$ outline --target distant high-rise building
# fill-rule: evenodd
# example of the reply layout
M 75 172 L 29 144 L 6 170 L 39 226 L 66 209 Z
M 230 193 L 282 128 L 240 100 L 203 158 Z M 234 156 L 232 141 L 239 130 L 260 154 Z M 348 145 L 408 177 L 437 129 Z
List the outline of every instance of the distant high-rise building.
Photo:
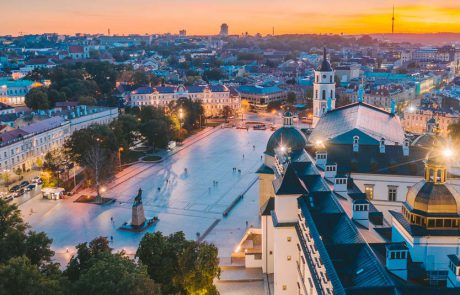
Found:
M 394 9 L 394 5 L 393 7 L 392 22 L 392 34 L 394 34 L 394 26 L 395 18 Z
M 228 36 L 228 25 L 225 23 L 224 22 L 221 26 L 220 31 L 220 35 L 223 36 Z
M 179 36 L 184 37 L 186 36 L 186 31 L 187 30 L 183 29 L 179 31 Z

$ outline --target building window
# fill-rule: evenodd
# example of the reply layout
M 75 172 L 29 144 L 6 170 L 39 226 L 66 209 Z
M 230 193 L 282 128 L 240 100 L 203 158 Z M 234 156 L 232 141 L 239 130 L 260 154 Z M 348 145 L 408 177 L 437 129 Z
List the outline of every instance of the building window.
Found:
M 372 184 L 367 184 L 363 185 L 365 186 L 365 194 L 366 192 L 367 199 L 372 200 L 373 200 L 374 196 L 374 185 Z
M 290 242 L 291 242 L 291 237 L 289 237 L 291 236 L 287 237 L 287 241 Z
M 388 200 L 391 201 L 396 201 L 397 195 L 397 186 L 388 186 Z
M 290 261 L 291 261 L 292 257 L 291 256 L 287 256 L 287 260 Z
M 283 291 L 287 290 L 287 286 L 285 285 L 283 285 L 282 288 Z

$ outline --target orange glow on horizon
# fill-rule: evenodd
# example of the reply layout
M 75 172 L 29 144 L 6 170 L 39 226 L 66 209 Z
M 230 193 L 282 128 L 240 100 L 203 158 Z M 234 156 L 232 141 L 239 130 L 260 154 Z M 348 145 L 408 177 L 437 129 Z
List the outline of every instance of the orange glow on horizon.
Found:
M 347 0 L 325 0 L 320 2 L 304 0 L 272 0 L 268 2 L 264 0 L 173 0 L 166 2 L 160 2 L 148 0 L 82 0 L 73 2 L 53 0 L 41 0 L 40 6 L 32 5 L 25 0 L 2 2 L 3 11 L 9 12 L 2 15 L 0 34 L 18 35 L 20 31 L 26 34 L 53 32 L 62 34 L 89 33 L 107 33 L 108 27 L 114 35 L 130 34 L 177 33 L 182 29 L 186 29 L 188 35 L 217 34 L 221 23 L 228 23 L 230 34 L 254 33 L 270 34 L 275 26 L 275 34 L 342 33 L 346 34 L 389 33 L 391 28 L 392 1 Z M 460 3 L 456 0 L 395 0 L 395 33 L 460 32 Z

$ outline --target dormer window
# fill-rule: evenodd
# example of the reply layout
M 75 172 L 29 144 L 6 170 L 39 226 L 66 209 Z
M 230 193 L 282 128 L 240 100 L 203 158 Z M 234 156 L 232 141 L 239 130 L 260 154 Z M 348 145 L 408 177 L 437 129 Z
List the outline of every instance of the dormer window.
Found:
M 353 152 L 358 152 L 359 150 L 359 136 L 354 136 L 353 139 Z

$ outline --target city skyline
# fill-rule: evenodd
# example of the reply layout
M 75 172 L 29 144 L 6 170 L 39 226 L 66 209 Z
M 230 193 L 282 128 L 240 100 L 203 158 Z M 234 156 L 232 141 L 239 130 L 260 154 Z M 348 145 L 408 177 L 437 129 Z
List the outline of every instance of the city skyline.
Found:
M 294 0 L 285 1 L 277 0 L 266 3 L 261 0 L 244 1 L 240 0 L 231 1 L 223 0 L 218 2 L 207 0 L 201 0 L 191 3 L 184 0 L 175 0 L 160 4 L 145 0 L 139 0 L 134 4 L 128 0 L 100 1 L 84 0 L 67 4 L 56 0 L 42 0 L 39 7 L 22 0 L 2 4 L 7 13 L 3 16 L 3 23 L 0 27 L 0 35 L 36 34 L 50 32 L 64 34 L 87 33 L 106 33 L 109 28 L 112 34 L 176 33 L 183 28 L 191 35 L 202 35 L 217 34 L 221 23 L 228 23 L 230 34 L 254 33 L 271 34 L 274 26 L 276 34 L 328 33 L 347 34 L 391 33 L 392 14 L 393 4 L 395 8 L 395 33 L 415 33 L 460 32 L 460 5 L 457 1 L 449 0 L 437 1 L 431 0 L 423 1 L 407 0 L 378 2 L 374 1 L 353 0 L 345 2 L 336 0 L 330 0 L 326 2 L 313 2 Z M 256 14 L 258 21 L 253 21 Z

